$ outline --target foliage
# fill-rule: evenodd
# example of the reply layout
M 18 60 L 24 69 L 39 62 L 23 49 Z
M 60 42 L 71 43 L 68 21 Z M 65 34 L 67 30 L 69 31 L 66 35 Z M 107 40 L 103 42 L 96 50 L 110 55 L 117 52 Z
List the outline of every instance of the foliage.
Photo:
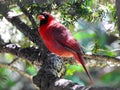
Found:
M 77 71 L 83 71 L 82 66 L 78 65 L 79 66 L 75 65 L 67 65 L 67 70 L 66 75 L 72 75 Z
M 5 81 L 6 81 L 8 77 L 6 72 L 4 71 L 6 71 L 5 68 L 0 68 L 0 82 L 1 86 L 0 84 L 0 89 L 2 89 Z
M 23 21 L 33 29 L 32 25 L 29 20 L 23 13 L 18 4 L 18 2 L 19 1 L 20 1 L 21 5 L 27 10 L 30 15 L 32 15 L 38 25 L 39 23 L 38 19 L 37 21 L 37 17 L 42 11 L 47 11 L 51 13 L 56 17 L 58 17 L 59 21 L 69 28 L 73 35 L 81 44 L 85 53 L 90 53 L 102 55 L 106 55 L 112 57 L 119 56 L 120 52 L 114 51 L 115 50 L 119 49 L 119 45 L 118 37 L 115 36 L 119 34 L 116 28 L 116 22 L 115 7 L 114 3 L 109 0 L 58 0 L 53 0 L 46 2 L 45 1 L 47 0 L 34 0 L 35 1 L 33 4 L 33 0 L 20 0 L 16 1 L 17 0 L 8 0 L 10 1 L 5 0 L 10 8 L 11 11 L 13 11 L 15 16 L 19 16 L 22 20 Z M 14 27 L 9 23 L 0 15 L 2 17 L 0 23 L 3 27 L 0 27 L 0 34 L 1 38 L 5 40 L 7 42 L 12 42 L 24 48 L 25 47 L 32 47 L 30 46 L 38 47 L 26 37 Z M 110 84 L 108 86 L 112 85 L 115 82 L 114 86 L 119 86 L 120 84 L 117 79 L 120 79 L 119 74 L 119 70 L 116 70 L 113 66 L 112 69 L 115 70 L 111 72 L 106 74 L 106 71 L 102 72 L 102 70 L 104 67 L 99 70 L 94 69 L 95 66 L 88 71 L 92 71 L 93 78 L 98 79 L 98 76 L 102 76 L 100 77 L 98 82 L 96 79 L 96 85 L 99 85 L 99 82 L 103 84 L 106 83 Z M 84 84 L 83 83 L 83 82 L 79 80 L 79 78 L 76 74 L 76 72 L 83 73 L 83 68 L 77 65 L 66 65 L 67 69 L 65 78 L 73 80 L 76 82 Z M 14 86 L 16 82 L 11 80 L 12 79 L 8 79 L 8 73 L 5 72 L 7 69 L 0 68 L 0 89 L 3 89 L 3 84 L 6 84 L 6 87 Z M 30 75 L 35 75 L 37 71 L 35 67 L 27 62 L 23 61 L 22 59 L 20 63 L 19 60 L 18 59 L 17 64 L 22 65 L 20 64 L 22 62 L 23 71 Z M 9 63 L 14 60 L 15 56 L 14 56 L 10 54 L 5 54 L 1 56 L 3 58 L 4 62 L 8 64 Z M 95 76 L 95 72 L 101 73 L 101 72 L 104 74 L 96 75 Z M 88 83 L 88 80 L 86 80 L 86 83 Z M 8 36 L 6 38 L 5 34 L 6 35 Z M 114 80 L 114 82 L 110 82 Z M 102 62 L 105 63 L 107 62 Z
M 101 78 L 102 81 L 107 85 L 113 87 L 111 86 L 119 87 L 120 83 L 120 75 L 119 77 L 120 72 L 119 68 L 117 69 L 116 69 L 106 74 L 104 74 Z M 113 76 L 114 76 L 114 77 L 113 78 Z M 112 82 L 111 83 L 111 81 L 112 81 Z M 114 82 L 114 83 L 113 84 L 113 82 Z

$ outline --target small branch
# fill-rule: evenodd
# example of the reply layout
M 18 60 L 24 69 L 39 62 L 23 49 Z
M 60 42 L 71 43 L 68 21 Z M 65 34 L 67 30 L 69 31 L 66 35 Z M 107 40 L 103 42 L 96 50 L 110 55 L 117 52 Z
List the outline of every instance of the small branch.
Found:
M 12 65 L 2 64 L 0 62 L 0 67 L 3 67 L 9 69 L 13 71 L 15 71 L 23 76 L 27 78 L 32 82 L 32 80 L 30 76 L 31 75 L 29 75 L 15 67 L 11 66 Z
M 1 64 L 0 62 L 0 67 L 2 68 L 6 68 L 16 72 L 23 76 L 29 80 L 31 80 L 29 81 L 33 82 L 32 79 L 32 77 L 24 72 L 15 67 L 11 66 L 13 65 Z M 33 83 L 32 82 L 33 85 L 36 89 L 37 90 L 39 90 L 37 86 Z
M 102 61 L 113 62 L 115 64 L 120 64 L 120 59 L 114 57 L 110 57 L 105 55 L 97 55 L 93 54 L 91 55 L 85 54 L 84 57 L 88 59 L 98 60 Z
M 14 59 L 13 59 L 11 63 L 7 64 L 11 66 L 16 62 L 17 62 L 19 58 L 18 57 Z
M 26 8 L 22 5 L 22 2 L 18 1 L 20 0 L 17 0 L 17 3 L 20 8 L 24 14 L 28 17 L 33 27 L 33 28 L 37 28 L 37 25 L 33 17 L 27 10 L 28 9 L 24 9 Z
M 0 44 L 0 53 L 10 53 L 19 57 L 24 58 L 28 60 L 33 63 L 35 61 L 39 59 L 40 61 L 39 57 L 40 59 L 39 53 L 40 53 L 39 49 L 33 48 L 35 47 L 23 48 L 17 46 L 17 45 L 10 43 L 3 43 L 5 44 Z M 31 54 L 31 52 L 32 52 L 32 53 Z
M 112 62 L 113 65 L 120 66 L 120 59 L 119 58 L 111 57 L 104 55 L 99 55 L 91 54 L 93 55 L 84 54 L 85 61 L 87 58 L 88 62 L 89 60 L 93 60 L 97 62 L 98 62 L 98 64 L 101 62 L 106 62 L 107 63 L 108 62 Z M 66 64 L 67 63 L 72 64 L 76 64 L 75 60 L 73 59 L 75 58 L 63 58 Z M 94 65 L 91 65 L 91 67 L 94 67 Z M 97 66 L 96 63 L 95 66 Z M 88 63 L 89 65 L 89 62 Z M 92 63 L 92 62 L 91 61 L 91 63 Z M 104 63 L 104 64 L 105 64 L 106 63 Z

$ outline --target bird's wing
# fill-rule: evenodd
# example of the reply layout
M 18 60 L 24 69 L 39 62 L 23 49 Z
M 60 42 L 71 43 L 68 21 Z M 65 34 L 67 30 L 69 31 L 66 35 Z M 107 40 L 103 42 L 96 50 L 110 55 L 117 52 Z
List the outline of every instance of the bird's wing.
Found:
M 65 28 L 66 27 L 61 24 L 57 25 L 55 25 L 50 28 L 52 28 L 51 32 L 52 30 L 53 36 L 57 42 L 61 44 L 61 45 L 67 49 L 72 50 L 70 51 L 76 52 L 80 54 L 82 54 L 82 51 L 80 46 L 76 39 L 74 39 L 74 38 L 70 32 Z

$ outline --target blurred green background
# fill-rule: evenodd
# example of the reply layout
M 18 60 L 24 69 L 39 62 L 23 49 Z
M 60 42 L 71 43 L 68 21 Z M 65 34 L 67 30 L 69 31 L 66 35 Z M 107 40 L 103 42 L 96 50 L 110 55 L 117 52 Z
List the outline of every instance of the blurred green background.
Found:
M 32 14 L 35 20 L 38 24 L 39 26 L 39 20 L 38 22 L 37 16 L 40 12 L 45 11 L 49 11 L 57 20 L 65 25 L 72 33 L 74 37 L 78 40 L 82 47 L 85 53 L 90 54 L 106 55 L 112 57 L 119 57 L 120 53 L 120 49 L 119 51 L 120 46 L 119 33 L 117 29 L 117 20 L 115 12 L 116 12 L 115 1 L 116 0 L 61 0 L 50 0 L 47 2 L 36 0 L 36 2 L 35 3 L 28 1 L 24 0 L 20 0 L 24 7 L 28 10 L 30 14 Z M 113 62 L 105 61 L 101 59 L 102 60 L 86 60 L 86 65 L 90 72 L 95 82 L 96 87 L 97 86 L 119 87 L 120 87 L 120 68 L 118 64 L 114 64 Z M 13 70 L 7 69 L 7 67 L 2 67 L 4 66 L 0 65 L 0 90 L 35 90 L 31 80 L 21 75 L 15 71 Z M 15 27 L 10 23 L 3 17 L 1 15 L 0 20 L 0 35 L 2 39 L 6 42 L 10 42 L 9 41 L 22 47 L 32 47 L 30 46 L 38 47 L 26 37 Z M 18 58 L 17 56 L 12 55 L 9 53 L 1 53 L 0 56 L 0 63 L 4 64 L 8 64 L 15 60 L 14 64 L 12 66 L 22 71 L 28 75 L 33 76 L 37 73 L 37 67 L 31 64 L 27 61 L 22 58 Z M 74 64 L 66 64 L 67 69 L 66 72 L 65 78 L 73 81 L 83 85 L 89 85 L 89 79 L 88 79 L 86 74 L 83 69 L 82 66 Z M 10 10 L 11 8 L 12 13 L 11 15 L 15 16 L 19 16 L 22 20 L 23 21 L 33 29 L 32 25 L 28 19 L 22 12 L 16 2 L 15 1 L 17 0 L 9 0 Z

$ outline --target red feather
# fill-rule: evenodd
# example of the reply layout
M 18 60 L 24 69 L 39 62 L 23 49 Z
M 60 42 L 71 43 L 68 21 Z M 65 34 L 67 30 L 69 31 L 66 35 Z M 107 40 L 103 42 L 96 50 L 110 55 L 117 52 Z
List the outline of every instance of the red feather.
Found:
M 85 66 L 84 61 L 82 54 L 82 51 L 80 46 L 76 39 L 74 39 L 74 38 L 67 28 L 63 25 L 56 21 L 53 17 L 53 16 L 46 12 L 43 12 L 40 16 L 39 14 L 39 18 L 41 22 L 41 24 L 38 30 L 47 48 L 52 52 L 63 57 L 70 57 L 74 56 L 75 59 L 80 63 L 81 63 L 89 78 L 92 84 L 93 84 L 93 80 L 91 76 L 87 70 Z

